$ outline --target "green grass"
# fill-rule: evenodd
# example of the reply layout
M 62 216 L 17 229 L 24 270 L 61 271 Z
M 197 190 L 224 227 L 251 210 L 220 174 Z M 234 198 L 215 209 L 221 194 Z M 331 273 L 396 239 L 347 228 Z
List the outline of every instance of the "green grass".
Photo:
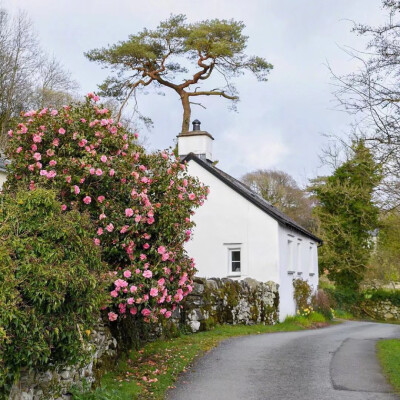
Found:
M 149 399 L 159 400 L 163 399 L 167 390 L 173 386 L 180 373 L 184 372 L 192 364 L 195 359 L 216 346 L 223 340 L 233 337 L 245 335 L 302 330 L 318 326 L 326 322 L 322 314 L 314 313 L 307 317 L 289 317 L 282 323 L 274 325 L 255 325 L 251 326 L 239 325 L 232 326 L 228 325 L 218 326 L 210 331 L 186 335 L 171 339 L 158 340 L 147 344 L 139 351 L 133 350 L 125 359 L 120 359 L 114 371 L 103 376 L 101 383 L 101 388 L 91 392 L 75 393 L 74 399 L 81 400 L 106 400 L 111 399 L 116 400 Z
M 389 340 L 385 340 L 377 342 L 378 357 L 380 361 L 383 368 L 384 372 L 388 379 L 391 384 L 398 393 L 400 393 L 400 339 L 393 339 Z

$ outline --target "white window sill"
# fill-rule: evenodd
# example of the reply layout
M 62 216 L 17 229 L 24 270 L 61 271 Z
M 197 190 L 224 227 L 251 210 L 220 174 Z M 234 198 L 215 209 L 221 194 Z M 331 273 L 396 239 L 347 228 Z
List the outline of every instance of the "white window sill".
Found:
M 240 274 L 236 273 L 234 274 L 232 273 L 231 273 L 226 276 L 230 278 L 231 277 L 241 277 L 241 274 L 239 273 Z

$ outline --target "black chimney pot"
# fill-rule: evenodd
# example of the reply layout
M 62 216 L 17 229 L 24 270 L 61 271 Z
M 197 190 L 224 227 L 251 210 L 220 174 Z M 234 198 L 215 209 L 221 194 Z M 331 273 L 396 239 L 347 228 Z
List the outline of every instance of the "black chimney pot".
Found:
M 201 122 L 197 119 L 192 122 L 193 126 L 193 131 L 198 131 L 202 130 L 200 128 Z

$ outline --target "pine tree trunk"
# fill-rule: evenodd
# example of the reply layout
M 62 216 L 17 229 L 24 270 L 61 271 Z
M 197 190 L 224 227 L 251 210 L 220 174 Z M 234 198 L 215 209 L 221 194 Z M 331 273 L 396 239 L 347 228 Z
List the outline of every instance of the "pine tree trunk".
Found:
M 180 94 L 180 95 L 183 108 L 183 114 L 182 129 L 182 133 L 185 133 L 189 131 L 190 124 L 191 110 L 189 99 L 189 96 L 184 92 Z

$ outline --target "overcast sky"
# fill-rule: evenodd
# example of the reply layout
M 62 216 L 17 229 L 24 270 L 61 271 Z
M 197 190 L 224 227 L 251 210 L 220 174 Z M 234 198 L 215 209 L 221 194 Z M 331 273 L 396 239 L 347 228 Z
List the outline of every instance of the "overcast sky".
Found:
M 243 20 L 246 26 L 245 34 L 249 36 L 248 53 L 264 57 L 275 66 L 267 83 L 260 83 L 250 74 L 235 80 L 241 97 L 237 113 L 228 110 L 229 101 L 221 99 L 205 99 L 206 110 L 193 106 L 192 119 L 199 118 L 203 128 L 214 136 L 214 159 L 219 160 L 219 167 L 237 177 L 255 169 L 264 168 L 281 169 L 291 174 L 301 183 L 318 174 L 320 150 L 326 140 L 321 134 L 346 134 L 352 118 L 336 108 L 332 93 L 332 84 L 326 64 L 330 64 L 337 73 L 352 72 L 358 66 L 339 48 L 346 46 L 362 49 L 364 40 L 351 33 L 351 20 L 371 24 L 381 23 L 383 16 L 380 0 L 147 0 L 2 0 L 1 4 L 11 11 L 26 10 L 33 21 L 44 49 L 58 58 L 78 82 L 83 93 L 95 90 L 108 73 L 84 57 L 85 51 L 115 43 L 144 28 L 154 29 L 160 20 L 167 19 L 171 13 L 186 13 L 189 22 L 212 18 Z M 172 92 L 162 97 L 153 93 L 139 98 L 141 112 L 154 120 L 154 129 L 145 133 L 152 149 L 171 147 L 181 125 L 181 107 L 176 94 Z

